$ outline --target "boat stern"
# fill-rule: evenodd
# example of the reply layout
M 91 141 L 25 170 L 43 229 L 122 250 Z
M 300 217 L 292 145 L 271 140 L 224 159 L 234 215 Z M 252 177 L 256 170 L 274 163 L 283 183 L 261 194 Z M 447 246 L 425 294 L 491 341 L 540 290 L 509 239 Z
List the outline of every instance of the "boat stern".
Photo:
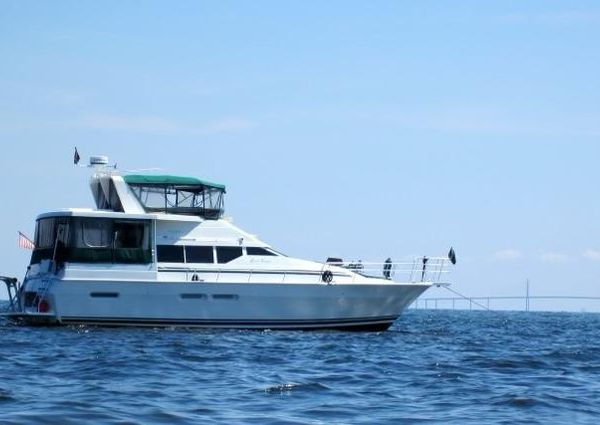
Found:
M 9 311 L 3 315 L 13 322 L 31 325 L 51 325 L 60 323 L 56 310 L 56 305 L 53 293 L 51 289 L 55 279 L 54 277 L 41 277 L 26 278 L 22 285 L 19 284 L 10 300 Z
M 4 317 L 17 324 L 20 324 L 32 326 L 48 326 L 59 325 L 60 321 L 57 316 L 53 313 L 22 312 L 9 312 L 3 314 Z

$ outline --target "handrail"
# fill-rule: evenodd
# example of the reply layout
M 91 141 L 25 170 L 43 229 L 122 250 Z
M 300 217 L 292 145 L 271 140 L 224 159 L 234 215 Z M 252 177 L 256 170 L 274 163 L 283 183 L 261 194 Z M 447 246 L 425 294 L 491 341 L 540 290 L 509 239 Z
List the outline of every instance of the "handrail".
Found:
M 449 273 L 448 266 L 450 262 L 446 257 L 415 257 L 410 261 L 396 261 L 372 262 L 368 261 L 332 262 L 328 264 L 345 268 L 363 276 L 385 278 L 393 280 L 400 275 L 408 275 L 407 280 L 412 283 L 421 282 L 429 282 L 438 283 L 442 281 L 442 277 Z
M 9 311 L 16 311 L 18 307 L 19 302 L 18 298 L 21 287 L 21 283 L 17 279 L 13 277 L 0 276 L 0 281 L 4 282 L 6 286 L 9 299 Z
M 440 284 L 445 282 L 444 278 L 450 272 L 449 268 L 450 262 L 446 257 L 415 257 L 410 261 L 385 261 L 381 262 L 361 261 L 342 261 L 318 263 L 317 267 L 309 269 L 269 268 L 258 267 L 228 268 L 202 269 L 204 268 L 180 269 L 187 274 L 187 281 L 196 274 L 215 273 L 214 282 L 222 282 L 225 273 L 246 274 L 245 280 L 248 284 L 259 274 L 264 273 L 280 275 L 279 279 L 281 283 L 288 281 L 291 275 L 312 275 L 316 283 L 333 283 L 349 280 L 354 282 L 362 277 L 384 279 L 401 283 L 427 283 Z

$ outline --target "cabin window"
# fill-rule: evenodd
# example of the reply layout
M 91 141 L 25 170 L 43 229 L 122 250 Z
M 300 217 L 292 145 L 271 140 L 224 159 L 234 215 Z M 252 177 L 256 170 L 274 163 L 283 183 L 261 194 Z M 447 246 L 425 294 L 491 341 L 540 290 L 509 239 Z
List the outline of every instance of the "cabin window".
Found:
M 184 263 L 184 247 L 175 245 L 157 245 L 157 262 Z
M 247 255 L 252 256 L 276 256 L 276 254 L 264 248 L 260 247 L 247 247 L 246 249 Z
M 56 230 L 58 217 L 39 219 L 36 224 L 35 237 L 34 236 L 35 244 L 35 248 L 32 254 L 30 264 L 35 264 L 40 262 L 41 260 L 52 259 L 54 252 L 54 248 L 56 241 Z
M 38 220 L 36 232 L 36 248 L 32 255 L 31 264 L 39 263 L 43 259 L 53 259 L 56 251 L 56 258 L 57 262 L 100 263 L 146 264 L 152 263 L 151 236 L 151 220 L 117 220 L 109 218 L 77 217 L 68 217 L 64 216 Z
M 114 224 L 114 243 L 116 248 L 135 248 L 142 245 L 144 237 L 145 227 L 143 223 L 132 221 L 116 221 Z
M 123 208 L 117 191 L 114 182 L 111 177 L 108 181 L 104 180 L 105 185 L 109 188 L 107 193 L 105 193 L 103 183 L 100 181 L 97 182 L 94 193 L 97 207 L 99 209 L 112 210 L 118 212 L 123 212 Z
M 105 248 L 110 247 L 112 240 L 112 222 L 109 220 L 96 219 L 80 220 L 83 246 L 91 248 Z M 78 245 L 77 237 L 73 237 L 73 245 Z
M 111 179 L 109 183 L 109 195 L 108 200 L 110 207 L 113 211 L 121 212 L 125 211 L 124 210 L 122 206 L 120 198 L 117 191 L 113 180 Z
M 242 256 L 242 247 L 217 247 L 217 257 L 218 263 L 227 263 L 237 258 Z
M 46 218 L 38 220 L 36 229 L 35 240 L 35 245 L 37 249 L 41 249 L 50 248 L 54 247 L 55 240 L 56 220 L 55 218 Z
M 96 189 L 95 193 L 96 197 L 96 204 L 98 209 L 110 209 L 110 205 L 108 200 L 105 195 L 100 181 L 98 181 L 96 185 Z
M 189 263 L 214 263 L 213 246 L 185 246 L 186 262 Z

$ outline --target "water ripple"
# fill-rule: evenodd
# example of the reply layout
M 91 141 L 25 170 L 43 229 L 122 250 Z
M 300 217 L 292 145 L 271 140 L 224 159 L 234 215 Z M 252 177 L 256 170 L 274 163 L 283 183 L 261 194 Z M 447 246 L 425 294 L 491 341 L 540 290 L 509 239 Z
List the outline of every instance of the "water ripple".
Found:
M 169 423 L 182 424 L 202 423 L 295 424 L 350 423 L 362 424 L 433 423 L 596 423 L 600 413 L 600 381 L 600 315 L 590 314 L 420 311 L 408 311 L 388 332 L 372 333 L 154 329 L 129 329 L 89 327 L 27 328 L 0 322 L 0 423 L 5 424 L 69 424 L 92 423 L 125 424 Z

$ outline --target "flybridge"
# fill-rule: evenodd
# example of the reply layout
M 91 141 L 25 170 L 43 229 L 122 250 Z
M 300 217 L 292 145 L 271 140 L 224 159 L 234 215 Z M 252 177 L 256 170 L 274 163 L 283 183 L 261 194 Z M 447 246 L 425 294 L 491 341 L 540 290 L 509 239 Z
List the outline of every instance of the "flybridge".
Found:
M 115 168 L 108 167 L 108 157 L 93 157 L 88 167 L 97 170 L 91 180 L 91 188 L 98 209 L 134 214 L 145 213 L 158 213 L 195 216 L 214 220 L 222 217 L 224 210 L 224 195 L 226 191 L 225 185 L 191 177 L 168 175 L 134 174 L 121 175 Z
M 167 175 L 125 175 L 123 178 L 146 212 L 159 212 L 172 214 L 195 215 L 208 219 L 217 219 L 221 217 L 224 211 L 224 194 L 226 190 L 225 186 L 191 177 L 187 177 Z

